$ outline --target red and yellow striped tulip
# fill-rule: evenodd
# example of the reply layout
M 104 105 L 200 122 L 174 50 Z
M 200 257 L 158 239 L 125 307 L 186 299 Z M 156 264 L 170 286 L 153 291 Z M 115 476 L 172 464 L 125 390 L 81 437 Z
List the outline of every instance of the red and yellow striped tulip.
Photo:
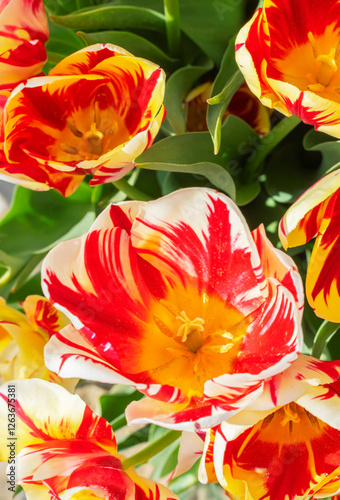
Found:
M 236 39 L 236 60 L 251 90 L 261 101 L 264 105 L 277 109 L 287 116 L 294 114 L 301 118 L 305 123 L 313 125 L 318 130 L 340 138 L 340 102 L 339 98 L 340 84 L 340 5 L 338 0 L 298 0 L 264 0 L 263 6 L 257 10 L 252 18 L 240 31 Z
M 118 455 L 115 437 L 110 425 L 105 419 L 94 414 L 90 408 L 76 395 L 72 395 L 58 385 L 41 380 L 35 379 L 9 382 L 0 387 L 0 423 L 2 429 L 9 429 L 8 424 L 13 421 L 13 439 L 7 439 L 6 432 L 2 432 L 0 438 L 0 460 L 8 462 L 8 481 L 10 485 L 11 471 L 16 478 L 16 484 L 22 485 L 28 500 L 49 500 L 54 499 L 81 500 L 180 500 L 172 492 L 162 485 L 137 475 L 133 468 L 123 470 L 122 463 L 123 456 Z
M 335 170 L 316 183 L 302 195 L 287 211 L 280 223 L 279 230 L 279 235 L 282 243 L 285 248 L 302 245 L 316 236 L 316 239 L 307 270 L 306 285 L 306 293 L 308 301 L 318 316 L 333 322 L 340 323 L 340 282 L 339 265 L 340 253 L 339 249 L 340 235 L 340 204 L 339 200 L 340 186 L 340 170 Z
M 43 0 L 2 0 L 0 3 L 0 90 L 12 88 L 18 83 L 30 77 L 40 73 L 47 58 L 44 45 L 48 38 L 48 28 Z
M 284 374 L 279 375 L 267 389 L 267 400 L 271 399 L 271 394 L 274 390 L 278 406 L 272 410 L 266 402 L 266 395 L 260 398 L 249 408 L 207 432 L 199 476 L 203 483 L 217 480 L 223 487 L 231 500 L 291 500 L 311 498 L 324 498 L 340 493 L 340 468 L 339 464 L 340 448 L 340 381 L 336 381 L 340 373 L 340 362 L 326 362 L 305 356 L 300 356 Z
M 44 363 L 44 347 L 50 338 L 69 323 L 67 317 L 55 309 L 51 303 L 44 297 L 33 295 L 27 297 L 23 304 L 24 314 L 7 305 L 4 299 L 0 298 L 0 376 L 6 381 L 14 379 L 40 378 L 57 383 L 69 388 L 74 388 L 74 381 L 63 380 L 47 369 Z
M 146 203 L 134 201 L 109 206 L 97 219 L 87 235 L 59 245 L 49 253 L 43 264 L 42 277 L 45 295 L 70 318 L 73 326 L 67 327 L 51 339 L 45 350 L 45 361 L 48 367 L 63 377 L 71 376 L 110 383 L 123 383 L 132 385 L 149 397 L 128 406 L 127 417 L 132 423 L 154 422 L 169 428 L 189 430 L 215 425 L 247 405 L 262 393 L 264 380 L 286 369 L 297 356 L 303 343 L 300 322 L 303 305 L 302 283 L 293 260 L 272 246 L 261 228 L 251 233 L 238 207 L 226 196 L 210 189 L 191 188 L 175 192 L 161 199 Z
M 0 160 L 0 171 L 8 180 L 36 190 L 56 189 L 65 196 L 72 194 L 86 174 L 93 174 L 91 185 L 101 184 L 119 179 L 134 167 L 134 159 L 150 145 L 157 134 L 165 112 L 162 104 L 164 91 L 164 72 L 156 65 L 144 59 L 135 57 L 122 48 L 108 44 L 97 44 L 81 50 L 65 58 L 50 71 L 49 76 L 32 78 L 15 88 L 6 102 L 5 109 L 3 156 Z
M 259 101 L 249 89 L 245 83 L 235 93 L 224 114 L 222 120 L 222 124 L 229 115 L 238 116 L 251 126 L 259 135 L 263 136 L 268 134 L 270 130 L 270 111 L 265 107 Z M 211 98 L 211 92 L 214 85 L 210 82 L 205 82 L 192 90 L 185 99 L 185 103 L 188 111 L 187 118 L 187 130 L 191 132 L 198 131 L 208 131 L 206 117 L 208 106 L 207 99 Z

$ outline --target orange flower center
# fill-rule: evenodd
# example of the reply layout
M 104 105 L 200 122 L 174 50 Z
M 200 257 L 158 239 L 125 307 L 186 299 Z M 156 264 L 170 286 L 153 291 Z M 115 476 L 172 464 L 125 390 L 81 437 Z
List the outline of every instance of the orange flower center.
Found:
M 233 343 L 226 342 L 226 338 L 231 340 L 234 338 L 232 334 L 226 330 L 218 329 L 213 333 L 204 336 L 204 328 L 205 320 L 200 317 L 190 320 L 185 311 L 179 311 L 172 305 L 163 300 L 159 301 L 175 318 L 172 329 L 162 322 L 162 320 L 157 316 L 152 317 L 160 331 L 166 336 L 170 337 L 181 345 L 184 346 L 195 355 L 198 351 L 226 353 L 233 347 Z M 204 293 L 203 300 L 208 301 L 208 296 Z M 213 340 L 214 345 L 210 345 Z M 176 351 L 176 349 L 171 350 Z
M 312 46 L 314 56 L 315 60 L 315 67 L 314 72 L 306 74 L 311 85 L 308 85 L 308 89 L 315 92 L 321 92 L 325 90 L 331 83 L 334 75 L 338 70 L 337 60 L 338 60 L 340 53 L 340 44 L 339 42 L 336 48 L 331 48 L 328 54 L 318 54 L 315 41 L 313 34 L 310 31 L 308 34 L 308 38 Z
M 150 307 L 150 319 L 144 333 L 143 346 L 139 344 L 139 366 L 128 366 L 129 371 L 148 372 L 151 379 L 156 383 L 179 387 L 181 391 L 189 396 L 202 396 L 205 382 L 226 373 L 232 373 L 234 364 L 239 352 L 251 318 L 243 315 L 215 293 L 200 292 L 194 287 L 180 288 L 170 289 L 167 297 L 156 302 Z
M 82 117 L 70 117 L 66 119 L 67 126 L 62 133 L 60 148 L 68 157 L 63 159 L 58 153 L 58 160 L 62 161 L 79 160 L 95 160 L 115 146 L 116 133 L 118 128 L 117 121 L 112 116 L 112 119 L 102 119 L 101 113 L 99 109 L 98 102 L 94 102 L 94 109 L 93 122 L 86 126 Z M 82 126 L 78 126 L 75 122 L 82 123 Z

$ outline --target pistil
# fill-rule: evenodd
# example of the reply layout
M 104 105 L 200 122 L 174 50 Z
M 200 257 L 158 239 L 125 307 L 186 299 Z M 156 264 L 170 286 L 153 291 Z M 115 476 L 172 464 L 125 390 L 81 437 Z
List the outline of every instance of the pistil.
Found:
M 315 92 L 321 92 L 325 90 L 330 84 L 334 74 L 338 71 L 337 60 L 339 56 L 340 52 L 340 42 L 336 49 L 331 48 L 329 54 L 318 54 L 315 41 L 313 34 L 310 31 L 308 34 L 308 38 L 312 46 L 313 52 L 315 59 L 315 71 L 312 73 L 308 73 L 307 77 L 311 85 L 308 85 L 308 89 Z
M 299 423 L 301 420 L 297 412 L 293 409 L 291 404 L 288 404 L 283 407 L 284 414 L 282 419 L 280 422 L 283 427 L 288 423 L 292 422 L 293 423 Z

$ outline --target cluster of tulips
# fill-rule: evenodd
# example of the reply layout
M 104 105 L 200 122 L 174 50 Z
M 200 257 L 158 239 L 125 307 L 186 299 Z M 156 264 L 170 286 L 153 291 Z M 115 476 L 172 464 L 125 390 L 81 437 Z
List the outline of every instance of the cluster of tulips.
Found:
M 3 382 L 0 391 L 0 459 L 8 464 L 6 484 L 13 494 L 20 484 L 28 500 L 178 500 L 168 482 L 192 469 L 199 462 L 197 478 L 200 483 L 219 483 L 230 500 L 284 500 L 339 497 L 340 478 L 340 360 L 312 357 L 305 347 L 302 320 L 304 308 L 304 284 L 293 258 L 270 241 L 263 224 L 251 231 L 237 203 L 212 186 L 192 185 L 152 200 L 128 199 L 104 205 L 86 233 L 59 243 L 46 252 L 40 269 L 43 295 L 29 294 L 19 308 L 0 298 L 0 372 Z M 85 183 L 94 187 L 117 182 L 137 170 L 137 158 L 155 141 L 167 113 L 164 105 L 165 71 L 158 65 L 110 43 L 92 44 L 62 59 L 46 75 L 42 71 L 47 59 L 45 47 L 49 33 L 43 0 L 0 0 L 0 178 L 34 191 L 56 190 L 60 197 L 71 197 Z M 331 0 L 265 0 L 237 35 L 234 44 L 238 73 L 247 83 L 238 85 L 231 106 L 223 112 L 223 122 L 231 113 L 247 121 L 260 137 L 268 135 L 271 125 L 269 108 L 288 116 L 294 115 L 321 132 L 340 139 L 340 1 Z M 339 170 L 334 169 L 301 195 L 280 220 L 279 233 L 283 248 L 302 246 L 316 236 L 306 275 L 306 299 L 316 315 L 327 322 L 340 323 Z M 110 423 L 95 413 L 74 392 L 79 380 L 130 386 L 143 395 L 125 407 L 125 419 L 130 426 L 152 424 L 166 429 L 163 447 L 180 438 L 176 467 L 159 482 L 141 476 L 134 468 L 149 457 L 125 458 L 120 452 Z M 187 133 L 200 133 L 199 114 L 212 94 L 211 82 L 204 82 L 184 98 L 188 111 Z M 10 458 L 8 442 L 16 451 Z

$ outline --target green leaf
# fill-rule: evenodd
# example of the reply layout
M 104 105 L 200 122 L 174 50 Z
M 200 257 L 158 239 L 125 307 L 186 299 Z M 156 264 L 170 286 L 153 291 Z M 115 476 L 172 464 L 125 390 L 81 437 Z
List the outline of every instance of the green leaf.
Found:
M 235 54 L 234 37 L 230 42 L 224 54 L 220 69 L 213 86 L 212 92 L 212 96 L 208 101 L 207 124 L 214 143 L 214 149 L 216 153 L 220 150 L 221 136 L 222 119 L 226 109 L 235 93 L 244 81 L 244 77 L 237 68 L 237 65 L 235 59 Z
M 87 8 L 96 5 L 98 2 L 98 0 L 43 0 L 48 13 L 56 15 L 63 15 L 83 8 Z M 99 0 L 99 3 L 101 3 L 106 0 Z
M 334 138 L 328 135 L 314 130 L 309 130 L 305 135 L 303 139 L 303 144 L 304 148 L 308 151 L 317 151 L 321 152 L 322 156 L 322 161 L 320 165 L 319 178 L 332 169 L 336 166 L 337 169 L 339 161 L 340 155 L 340 140 L 334 140 Z
M 171 72 L 178 67 L 179 61 L 178 59 L 171 58 L 157 46 L 146 39 L 136 34 L 123 31 L 103 31 L 105 32 L 90 33 L 78 32 L 78 34 L 84 41 L 88 45 L 99 43 L 111 43 L 122 47 L 133 54 L 134 56 L 147 59 L 162 67 L 167 72 Z
M 235 199 L 236 194 L 233 180 L 230 174 L 222 167 L 215 163 L 202 162 L 194 164 L 187 165 L 164 163 L 157 163 L 157 165 L 144 163 L 137 165 L 141 168 L 169 171 L 172 172 L 193 173 L 201 175 L 205 177 L 216 187 L 228 194 L 231 198 Z
M 136 159 L 136 164 L 142 168 L 172 172 L 182 172 L 203 175 L 216 187 L 228 193 L 231 197 L 235 197 L 235 183 L 236 185 L 236 201 L 241 204 L 247 203 L 254 199 L 260 191 L 259 183 L 255 178 L 249 182 L 243 179 L 241 175 L 248 158 L 252 151 L 250 146 L 258 137 L 256 132 L 240 118 L 230 115 L 222 128 L 222 146 L 218 154 L 214 154 L 213 146 L 209 132 L 196 132 L 167 137 L 152 146 Z
M 226 47 L 230 38 L 238 32 L 244 21 L 245 0 L 214 0 L 207 2 L 207 0 L 186 0 L 180 3 L 181 25 L 183 30 L 201 49 L 206 55 L 219 65 Z
M 18 487 L 17 485 L 15 492 L 13 496 L 15 497 L 17 495 L 22 491 L 23 491 L 23 488 L 19 485 Z
M 184 0 L 180 4 L 181 29 L 203 52 L 217 64 L 220 64 L 226 46 L 230 38 L 238 32 L 244 22 L 246 0 L 214 0 L 210 1 L 204 0 Z M 82 16 L 76 19 L 58 18 L 58 23 L 62 22 L 64 26 L 87 31 L 93 31 L 105 29 L 113 29 L 132 30 L 136 29 L 155 30 L 165 33 L 164 18 L 164 8 L 162 0 L 143 0 L 143 9 L 140 0 L 117 0 L 113 2 L 108 2 L 106 5 L 74 14 L 73 16 Z M 142 12 L 147 10 L 161 16 L 156 19 Z M 113 11 L 116 19 L 109 19 Z M 108 10 L 103 13 L 102 9 L 115 9 L 114 11 Z M 92 12 L 96 19 L 91 22 Z M 125 9 L 130 8 L 130 13 Z M 81 23 L 87 23 L 86 27 Z M 117 19 L 120 15 L 122 19 Z M 97 28 L 93 25 L 97 23 Z
M 151 9 L 144 8 L 144 7 L 119 6 L 103 5 L 105 6 L 96 7 L 64 16 L 51 16 L 52 21 L 61 26 L 78 30 L 87 31 L 110 30 L 114 29 L 127 30 L 141 28 L 145 30 L 153 30 L 161 32 L 165 32 L 165 19 L 164 15 Z
M 49 39 L 46 44 L 46 48 L 48 57 L 48 61 L 44 67 L 44 72 L 47 73 L 61 60 L 67 56 L 83 48 L 85 45 L 81 38 L 75 34 L 72 30 L 61 27 L 53 23 L 48 18 L 49 35 Z
M 300 124 L 291 136 L 286 138 L 278 145 L 274 149 L 267 158 L 264 171 L 267 177 L 265 185 L 269 195 L 277 202 L 282 203 L 292 203 L 304 192 L 322 176 L 320 165 L 321 154 L 317 152 L 317 148 L 303 148 L 302 141 L 305 136 L 306 125 Z
M 45 252 L 62 240 L 74 238 L 86 232 L 95 219 L 91 201 L 91 189 L 83 182 L 72 196 L 65 198 L 55 191 L 37 192 L 20 187 L 16 188 L 10 210 L 0 222 L 0 238 L 1 244 L 0 265 L 9 268 L 10 275 L 6 279 L 2 276 L 2 284 L 10 284 L 12 289 L 15 285 L 15 279 L 19 279 L 20 287 L 23 283 L 23 276 L 26 280 L 32 268 L 32 258 L 38 254 L 37 261 L 43 258 Z M 8 287 L 1 287 L 1 294 L 6 296 L 9 292 Z
M 182 134 L 186 132 L 186 110 L 183 105 L 183 102 L 196 81 L 203 75 L 212 69 L 213 65 L 212 61 L 206 59 L 202 64 L 195 66 L 187 66 L 179 69 L 171 75 L 166 84 L 164 103 L 167 113 L 167 121 L 169 122 L 176 134 Z
M 336 334 L 340 327 L 340 323 L 332 323 L 325 320 L 320 327 L 317 333 L 315 338 L 314 343 L 312 350 L 312 356 L 317 357 L 315 358 L 320 358 L 326 347 L 331 338 Z
M 133 401 L 137 401 L 143 397 L 143 394 L 139 392 L 132 387 L 119 385 L 115 385 L 113 389 L 110 394 L 106 394 L 100 397 L 101 414 L 106 420 L 111 421 L 118 417 L 125 412 L 127 405 Z
M 234 182 L 230 174 L 218 162 L 219 160 L 223 164 L 227 163 L 214 155 L 211 140 L 208 132 L 200 132 L 198 133 L 190 133 L 169 137 L 158 142 L 151 147 L 135 160 L 138 167 L 147 169 L 199 174 L 204 176 L 214 185 L 227 193 L 233 198 L 235 194 Z
M 119 451 L 119 452 L 124 449 L 132 447 L 145 442 L 148 441 L 150 425 L 148 425 L 140 429 L 133 433 L 128 435 L 121 438 L 117 438 L 117 443 Z
M 153 480 L 158 481 L 162 478 L 171 473 L 175 468 L 177 464 L 178 460 L 179 443 L 179 439 L 171 444 L 160 452 L 156 456 L 151 458 L 149 461 L 154 467 L 153 475 L 152 476 Z

